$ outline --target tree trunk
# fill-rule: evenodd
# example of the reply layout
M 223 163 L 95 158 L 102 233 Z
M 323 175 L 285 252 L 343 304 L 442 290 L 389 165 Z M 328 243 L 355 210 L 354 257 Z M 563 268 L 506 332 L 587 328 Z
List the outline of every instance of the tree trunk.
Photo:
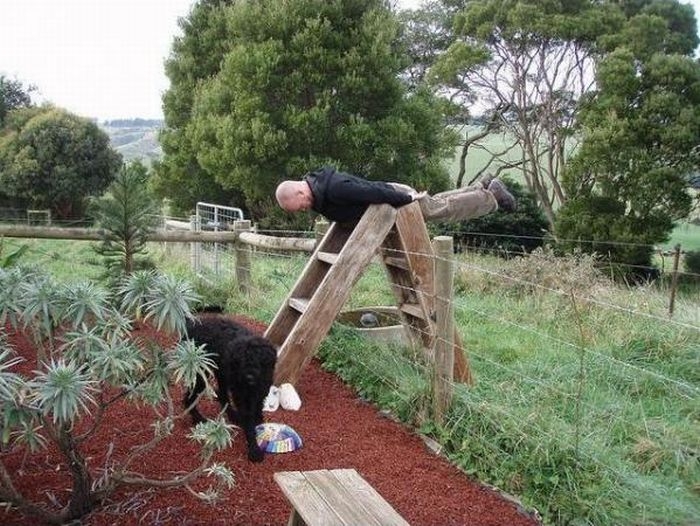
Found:
M 66 519 L 71 520 L 78 519 L 84 516 L 92 510 L 94 502 L 91 492 L 91 486 L 92 480 L 85 461 L 78 449 L 72 436 L 64 424 L 58 431 L 59 438 L 58 445 L 68 464 L 72 480 L 72 490 L 70 500 L 68 507 Z

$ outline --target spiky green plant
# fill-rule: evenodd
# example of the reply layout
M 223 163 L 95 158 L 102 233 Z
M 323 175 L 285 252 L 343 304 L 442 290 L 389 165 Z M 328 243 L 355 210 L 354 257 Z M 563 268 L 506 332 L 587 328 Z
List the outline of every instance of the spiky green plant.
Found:
M 186 416 L 185 410 L 177 411 L 169 390 L 175 384 L 190 388 L 200 376 L 209 376 L 216 365 L 204 350 L 185 341 L 168 352 L 152 341 L 136 343 L 129 336 L 129 329 L 135 321 L 131 315 L 139 313 L 165 330 L 181 334 L 192 304 L 199 299 L 185 281 L 152 273 L 125 280 L 119 290 L 120 298 L 112 298 L 105 289 L 89 283 L 58 284 L 35 271 L 0 270 L 0 291 L 7 285 L 17 297 L 0 293 L 0 320 L 9 321 L 14 329 L 30 334 L 35 342 L 48 335 L 48 342 L 31 374 L 20 374 L 16 368 L 24 358 L 16 355 L 5 337 L 0 338 L 0 448 L 36 451 L 52 446 L 63 456 L 72 480 L 72 487 L 67 501 L 52 509 L 22 493 L 12 481 L 13 473 L 0 461 L 0 501 L 15 507 L 26 516 L 53 524 L 77 521 L 124 485 L 182 486 L 208 502 L 216 501 L 220 490 L 233 486 L 233 475 L 224 465 L 212 463 L 213 453 L 231 445 L 231 427 L 221 419 L 198 426 L 188 437 L 200 446 L 200 465 L 190 472 L 155 481 L 139 471 L 141 459 L 174 430 L 175 421 Z M 94 461 L 81 455 L 79 445 L 99 430 L 104 412 L 118 400 L 149 405 L 153 408 L 153 437 L 134 447 L 122 458 L 111 457 L 111 468 L 96 480 Z M 218 482 L 204 491 L 194 492 L 189 484 L 199 476 L 214 477 Z

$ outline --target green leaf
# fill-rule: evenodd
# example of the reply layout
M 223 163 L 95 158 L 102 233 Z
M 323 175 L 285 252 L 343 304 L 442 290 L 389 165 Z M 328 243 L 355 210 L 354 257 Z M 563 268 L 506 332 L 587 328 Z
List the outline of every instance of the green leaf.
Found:
M 95 389 L 95 382 L 89 379 L 83 366 L 78 367 L 73 362 L 66 362 L 61 359 L 52 361 L 46 365 L 46 371 L 34 371 L 36 376 L 28 384 L 32 391 L 31 395 L 44 415 L 50 415 L 55 423 L 72 423 L 82 412 L 89 413 L 88 406 L 96 403 L 91 394 Z

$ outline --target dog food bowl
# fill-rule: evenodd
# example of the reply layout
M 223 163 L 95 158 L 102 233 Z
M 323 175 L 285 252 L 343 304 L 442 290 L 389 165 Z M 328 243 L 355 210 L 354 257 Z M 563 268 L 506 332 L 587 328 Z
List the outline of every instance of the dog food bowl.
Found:
M 341 312 L 336 320 L 340 324 L 352 327 L 357 333 L 371 341 L 386 344 L 410 345 L 410 338 L 403 324 L 397 307 L 389 306 L 370 306 Z
M 294 451 L 298 449 L 302 446 L 302 440 L 295 430 L 286 424 L 272 423 L 264 423 L 256 426 L 256 440 L 260 448 L 269 453 L 284 453 Z

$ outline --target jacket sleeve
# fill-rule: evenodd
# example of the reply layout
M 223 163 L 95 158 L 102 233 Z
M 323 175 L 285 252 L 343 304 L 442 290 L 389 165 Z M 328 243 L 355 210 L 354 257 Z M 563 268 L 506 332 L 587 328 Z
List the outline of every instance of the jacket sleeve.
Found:
M 413 200 L 411 195 L 396 189 L 387 183 L 382 182 L 370 181 L 354 178 L 339 177 L 333 184 L 332 189 L 333 199 L 337 202 L 343 202 L 350 205 L 389 204 L 395 207 L 399 207 L 408 204 Z

